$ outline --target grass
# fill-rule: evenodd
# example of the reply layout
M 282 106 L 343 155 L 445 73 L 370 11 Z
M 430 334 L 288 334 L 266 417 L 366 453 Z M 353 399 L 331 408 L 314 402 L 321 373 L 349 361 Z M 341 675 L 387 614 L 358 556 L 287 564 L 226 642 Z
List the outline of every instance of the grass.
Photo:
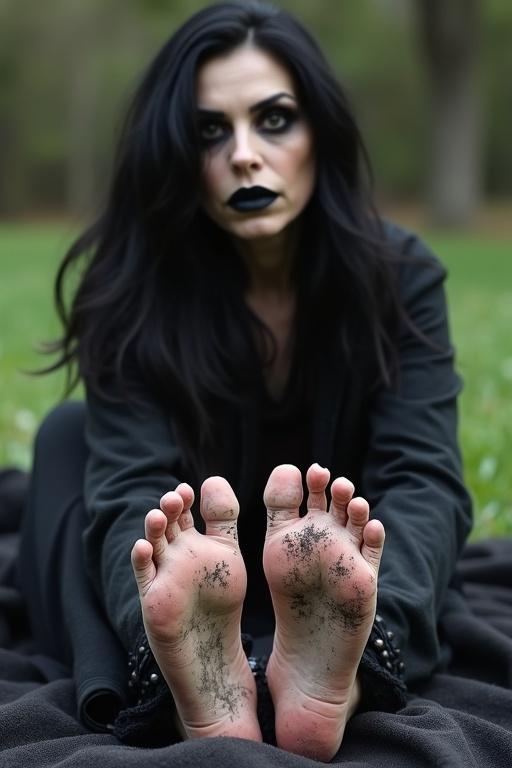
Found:
M 464 379 L 465 386 L 460 403 L 461 422 L 460 437 L 466 470 L 466 478 L 475 500 L 476 517 L 474 537 L 512 535 L 512 344 L 510 330 L 512 326 L 512 234 L 507 238 L 494 239 L 487 236 L 427 236 L 427 241 L 442 258 L 449 270 L 448 291 L 453 338 L 457 349 L 457 366 Z
M 72 230 L 61 226 L 22 224 L 1 224 L 0 229 L 0 259 L 2 278 L 0 285 L 0 372 L 2 384 L 2 395 L 0 399 L 0 465 L 12 464 L 27 468 L 30 464 L 31 442 L 36 426 L 45 412 L 58 401 L 63 391 L 64 379 L 61 374 L 41 377 L 27 376 L 23 371 L 33 370 L 45 364 L 45 359 L 35 351 L 38 344 L 56 337 L 59 327 L 52 305 L 52 285 L 57 266 L 65 248 L 72 238 Z
M 512 325 L 512 233 L 504 233 L 495 238 L 487 234 L 443 234 L 427 232 L 424 236 L 449 269 L 448 289 L 453 337 L 457 348 L 458 368 L 466 382 L 461 401 L 461 424 L 460 435 L 466 469 L 466 479 L 474 497 L 476 514 L 473 538 L 512 535 L 512 345 L 510 331 Z M 12 464 L 27 468 L 30 464 L 32 436 L 43 414 L 63 395 L 64 379 L 61 373 L 36 378 L 25 375 L 21 371 L 37 368 L 45 359 L 35 351 L 37 343 L 54 338 L 60 330 L 51 302 L 53 279 L 59 260 L 75 234 L 72 226 L 49 224 L 4 224 L 0 226 L 0 260 L 2 279 L 0 283 L 0 374 L 2 385 L 0 404 L 0 465 Z

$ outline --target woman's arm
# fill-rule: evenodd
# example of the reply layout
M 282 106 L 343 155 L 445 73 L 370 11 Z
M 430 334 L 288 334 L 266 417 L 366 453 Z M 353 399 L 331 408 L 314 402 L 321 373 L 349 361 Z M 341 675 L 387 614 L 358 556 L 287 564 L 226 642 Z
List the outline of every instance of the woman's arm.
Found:
M 428 344 L 406 327 L 402 329 L 399 348 L 399 377 L 397 391 L 382 390 L 376 394 L 371 405 L 369 446 L 363 468 L 362 493 L 369 500 L 373 515 L 382 521 L 386 530 L 386 542 L 379 580 L 378 610 L 394 633 L 394 642 L 401 649 L 407 682 L 411 683 L 428 676 L 438 663 L 440 655 L 437 620 L 457 559 L 471 526 L 471 503 L 463 482 L 460 455 L 457 439 L 457 397 L 461 388 L 460 380 L 454 370 L 454 354 L 449 335 L 447 311 L 443 285 L 446 272 L 418 239 L 395 230 L 392 238 L 402 237 L 402 251 L 409 257 L 401 272 L 401 289 L 404 305 L 416 327 L 429 340 Z M 378 656 L 379 648 L 372 650 Z
M 161 496 L 167 491 L 175 488 L 178 483 L 177 475 L 180 470 L 180 453 L 173 438 L 168 414 L 149 398 L 141 399 L 140 404 L 130 405 L 124 402 L 113 402 L 88 393 L 87 403 L 86 436 L 90 454 L 86 470 L 84 494 L 90 521 L 85 533 L 85 555 L 88 572 L 103 603 L 110 621 L 127 650 L 132 651 L 142 627 L 139 598 L 130 560 L 130 552 L 134 542 L 143 534 L 145 514 L 152 508 L 158 508 Z

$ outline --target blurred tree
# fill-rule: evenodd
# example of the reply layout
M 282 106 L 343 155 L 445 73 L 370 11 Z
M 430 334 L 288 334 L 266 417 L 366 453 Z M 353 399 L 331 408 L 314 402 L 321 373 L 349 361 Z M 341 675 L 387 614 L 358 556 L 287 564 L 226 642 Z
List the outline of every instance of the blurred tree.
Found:
M 420 36 L 422 42 L 430 88 L 431 139 L 429 193 L 430 210 L 435 223 L 444 226 L 463 226 L 469 223 L 481 197 L 482 165 L 482 133 L 480 55 L 482 9 L 480 0 L 418 0 L 417 4 Z
M 297 15 L 320 41 L 347 93 L 354 109 L 375 171 L 376 191 L 380 200 L 391 198 L 409 200 L 416 197 L 422 184 L 421 147 L 426 139 L 425 130 L 426 121 L 424 87 L 419 74 L 418 60 L 412 28 L 411 0 L 329 0 L 279 0 L 279 4 Z
M 483 30 L 485 48 L 484 69 L 484 110 L 485 132 L 486 186 L 497 196 L 512 195 L 512 151 L 511 147 L 512 121 L 512 3 L 508 0 L 486 0 Z
M 19 39 L 18 30 L 19 26 L 18 19 L 8 12 L 7 4 L 3 2 L 0 6 L 0 170 L 0 211 L 10 214 L 16 212 L 26 197 L 25 178 L 21 161 L 23 154 L 23 142 L 20 129 L 19 114 L 20 93 L 19 89 L 20 73 L 20 63 L 15 54 L 15 41 Z

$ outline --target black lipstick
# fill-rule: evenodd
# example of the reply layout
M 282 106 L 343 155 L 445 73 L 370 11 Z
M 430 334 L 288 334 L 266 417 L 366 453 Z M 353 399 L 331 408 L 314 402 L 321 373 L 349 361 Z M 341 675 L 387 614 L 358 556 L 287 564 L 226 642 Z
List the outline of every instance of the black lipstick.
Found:
M 242 187 L 232 194 L 227 203 L 230 207 L 239 212 L 248 212 L 261 210 L 271 205 L 278 196 L 278 194 L 264 187 L 257 186 L 251 187 Z

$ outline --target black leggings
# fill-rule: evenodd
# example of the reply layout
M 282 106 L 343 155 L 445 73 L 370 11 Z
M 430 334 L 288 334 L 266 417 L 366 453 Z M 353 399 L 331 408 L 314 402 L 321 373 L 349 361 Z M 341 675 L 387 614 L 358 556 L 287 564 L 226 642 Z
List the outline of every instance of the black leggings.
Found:
M 19 581 L 28 609 L 33 634 L 38 651 L 62 663 L 71 671 L 76 683 L 79 718 L 95 730 L 107 728 L 126 699 L 127 672 L 125 652 L 111 628 L 93 591 L 85 570 L 82 549 L 82 533 L 87 521 L 82 492 L 85 465 L 88 452 L 84 437 L 85 408 L 83 403 L 70 401 L 59 405 L 43 421 L 35 440 L 33 467 L 22 531 L 19 562 Z

